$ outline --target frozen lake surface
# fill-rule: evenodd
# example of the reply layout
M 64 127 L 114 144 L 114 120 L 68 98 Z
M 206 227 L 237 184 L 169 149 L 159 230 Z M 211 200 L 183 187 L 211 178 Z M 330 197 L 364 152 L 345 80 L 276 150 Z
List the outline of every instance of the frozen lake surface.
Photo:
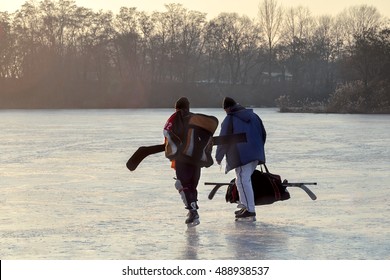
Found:
M 186 212 L 174 185 L 174 172 L 162 153 L 147 157 L 134 172 L 127 171 L 125 164 L 129 157 L 139 146 L 161 144 L 163 140 L 162 128 L 172 109 L 141 109 L 137 110 L 0 110 L 0 256 L 2 260 L 35 259 L 111 260 L 194 259 L 340 260 L 390 259 L 390 201 L 389 197 L 390 165 L 390 115 L 281 114 L 274 109 L 254 109 L 262 118 L 268 133 L 266 146 L 267 166 L 273 172 L 290 181 L 318 182 L 317 186 L 310 187 L 319 199 L 312 201 L 301 189 L 289 188 L 291 199 L 265 206 L 257 206 L 257 221 L 253 223 L 238 223 L 234 221 L 235 205 L 224 202 L 225 188 L 221 188 L 212 201 L 207 198 L 212 186 L 205 186 L 204 182 L 229 182 L 234 176 L 233 172 L 226 175 L 216 164 L 204 170 L 198 187 L 201 225 L 188 230 L 184 223 Z M 221 123 L 224 116 L 223 109 L 193 109 L 193 111 L 217 116 Z

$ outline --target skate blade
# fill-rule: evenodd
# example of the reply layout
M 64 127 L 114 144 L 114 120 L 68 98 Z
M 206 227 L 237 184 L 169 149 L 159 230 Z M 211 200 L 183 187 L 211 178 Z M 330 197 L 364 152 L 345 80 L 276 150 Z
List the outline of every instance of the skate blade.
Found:
M 188 223 L 187 226 L 189 228 L 194 227 L 200 224 L 200 223 L 199 219 L 197 219 L 192 222 L 193 223 Z
M 254 222 L 256 221 L 256 217 L 246 217 L 244 218 L 235 218 L 235 221 L 238 222 Z

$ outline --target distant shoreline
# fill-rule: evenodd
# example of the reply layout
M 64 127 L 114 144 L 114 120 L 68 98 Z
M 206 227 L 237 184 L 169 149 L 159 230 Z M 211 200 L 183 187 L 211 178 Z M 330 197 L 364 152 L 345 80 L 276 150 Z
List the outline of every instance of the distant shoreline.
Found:
M 325 106 L 319 106 L 287 107 L 266 107 L 261 106 L 259 107 L 255 106 L 243 105 L 247 108 L 265 108 L 269 109 L 274 108 L 280 113 L 294 113 L 317 114 L 356 114 L 379 115 L 383 115 L 390 114 L 390 107 L 386 111 L 385 109 L 379 112 L 357 111 L 332 111 L 328 110 Z M 136 107 L 79 107 L 59 107 L 53 106 L 55 107 L 4 107 L 0 108 L 0 112 L 8 110 L 112 110 L 151 109 L 171 109 L 171 107 L 164 106 Z M 209 106 L 211 107 L 203 106 L 192 106 L 193 109 L 218 109 L 221 107 Z
M 380 114 L 390 114 L 390 108 L 386 109 L 381 110 L 383 111 L 378 112 L 358 111 L 334 111 L 328 110 L 325 106 L 305 107 L 307 106 L 303 107 L 287 107 L 279 108 L 279 112 L 282 113 L 304 113 L 325 114 L 365 114 L 369 115 Z

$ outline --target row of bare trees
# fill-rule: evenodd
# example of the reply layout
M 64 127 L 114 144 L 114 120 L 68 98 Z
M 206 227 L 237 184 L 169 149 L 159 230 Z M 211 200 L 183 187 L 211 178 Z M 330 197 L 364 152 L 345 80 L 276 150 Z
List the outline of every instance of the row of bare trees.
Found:
M 0 97 L 10 106 L 40 106 L 106 106 L 170 106 L 175 97 L 185 94 L 190 96 L 199 106 L 215 106 L 223 94 L 238 95 L 242 102 L 258 105 L 273 105 L 274 100 L 281 95 L 288 95 L 295 101 L 309 98 L 313 100 L 326 100 L 339 84 L 361 79 L 367 87 L 379 80 L 387 83 L 389 75 L 390 29 L 386 18 L 382 17 L 376 8 L 365 5 L 352 7 L 336 16 L 313 17 L 308 9 L 303 7 L 284 8 L 275 0 L 262 0 L 258 6 L 258 17 L 254 19 L 234 13 L 222 13 L 208 21 L 205 13 L 189 10 L 180 4 L 166 4 L 165 11 L 148 13 L 133 7 L 122 7 L 116 16 L 110 11 L 95 11 L 77 6 L 73 0 L 44 0 L 39 2 L 27 1 L 14 13 L 0 12 L 0 90 Z

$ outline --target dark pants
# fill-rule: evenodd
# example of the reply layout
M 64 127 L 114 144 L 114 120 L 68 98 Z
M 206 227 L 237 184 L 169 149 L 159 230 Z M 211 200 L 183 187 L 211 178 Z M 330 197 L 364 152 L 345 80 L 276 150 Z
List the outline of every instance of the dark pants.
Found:
M 186 200 L 186 209 L 198 209 L 197 202 L 197 195 L 198 197 L 197 186 L 200 178 L 201 172 L 201 168 L 197 166 L 190 164 L 185 162 L 177 161 L 175 163 L 176 172 L 176 176 L 178 180 L 180 180 Z

